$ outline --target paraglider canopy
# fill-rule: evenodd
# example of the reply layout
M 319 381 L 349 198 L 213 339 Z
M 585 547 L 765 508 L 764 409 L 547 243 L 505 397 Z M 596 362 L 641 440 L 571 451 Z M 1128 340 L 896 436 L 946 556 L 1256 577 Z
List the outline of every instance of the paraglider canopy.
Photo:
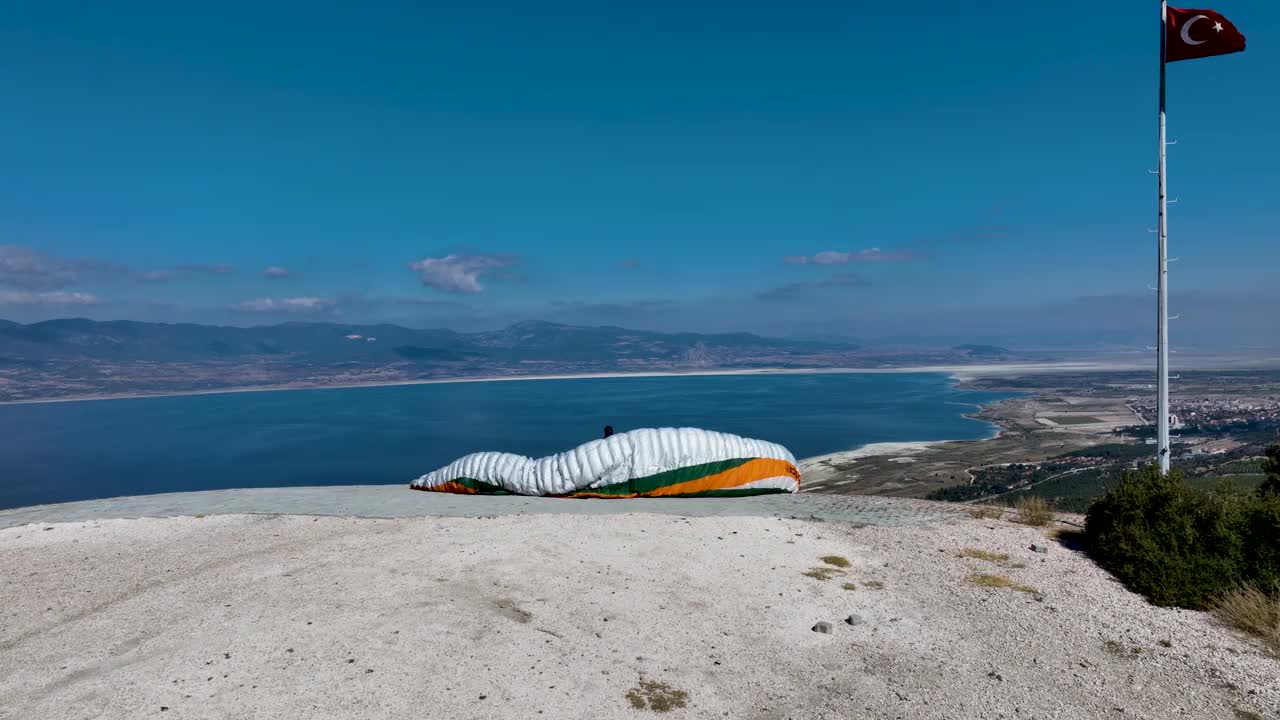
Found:
M 641 429 L 615 434 L 606 426 L 606 437 L 558 454 L 536 459 L 504 452 L 475 452 L 418 478 L 410 485 L 413 489 L 442 492 L 615 498 L 668 496 L 675 497 L 736 496 L 798 491 L 800 476 L 793 455 L 779 444 L 696 428 Z

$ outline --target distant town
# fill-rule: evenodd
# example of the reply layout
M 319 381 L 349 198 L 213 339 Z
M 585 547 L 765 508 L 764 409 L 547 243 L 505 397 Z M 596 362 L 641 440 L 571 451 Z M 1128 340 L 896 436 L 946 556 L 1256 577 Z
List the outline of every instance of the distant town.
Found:
M 1154 460 L 1154 401 L 1151 373 L 1119 372 L 1019 374 L 970 378 L 964 387 L 1021 391 L 1026 395 L 989 405 L 975 414 L 1002 427 L 999 437 L 984 441 L 943 443 L 898 457 L 888 455 L 851 459 L 835 457 L 813 461 L 806 470 L 818 480 L 809 489 L 830 492 L 905 495 L 974 503 L 1006 503 L 1026 494 L 1043 497 L 1062 510 L 1081 512 L 1126 472 Z M 1182 372 L 1175 385 L 1171 407 L 1175 418 L 1172 448 L 1174 468 L 1184 472 L 1193 486 L 1211 487 L 1224 480 L 1246 489 L 1262 482 L 1261 456 L 1280 436 L 1280 371 L 1272 369 Z

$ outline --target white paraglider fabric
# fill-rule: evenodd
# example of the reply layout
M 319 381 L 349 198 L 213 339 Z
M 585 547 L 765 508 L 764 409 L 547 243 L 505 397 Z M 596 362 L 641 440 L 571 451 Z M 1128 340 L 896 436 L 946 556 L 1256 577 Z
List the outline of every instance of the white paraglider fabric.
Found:
M 799 472 L 795 470 L 795 458 L 785 447 L 771 442 L 695 428 L 637 429 L 588 442 L 568 451 L 536 459 L 504 452 L 480 452 L 465 456 L 414 481 L 411 487 L 424 490 L 454 488 L 458 482 L 481 484 L 514 494 L 531 495 L 569 495 L 612 486 L 669 473 L 673 483 L 686 482 L 703 467 L 708 476 L 732 467 L 727 461 L 771 460 L 780 462 L 755 464 L 757 475 L 737 477 L 733 489 L 794 492 L 798 489 Z M 673 472 L 693 468 L 687 473 Z

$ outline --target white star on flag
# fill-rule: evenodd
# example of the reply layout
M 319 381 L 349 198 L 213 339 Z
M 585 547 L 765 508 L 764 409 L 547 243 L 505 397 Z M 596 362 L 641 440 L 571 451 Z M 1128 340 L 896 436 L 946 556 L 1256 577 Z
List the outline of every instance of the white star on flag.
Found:
M 1215 22 L 1214 28 L 1213 29 L 1217 32 L 1221 32 L 1223 29 L 1221 22 Z

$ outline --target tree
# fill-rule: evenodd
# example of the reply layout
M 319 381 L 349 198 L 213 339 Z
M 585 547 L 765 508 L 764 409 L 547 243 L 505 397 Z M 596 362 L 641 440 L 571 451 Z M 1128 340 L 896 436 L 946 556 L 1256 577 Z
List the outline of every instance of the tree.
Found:
M 1266 457 L 1262 464 L 1263 471 L 1267 474 L 1267 478 L 1258 490 L 1259 496 L 1275 495 L 1280 496 L 1280 444 L 1267 448 Z

